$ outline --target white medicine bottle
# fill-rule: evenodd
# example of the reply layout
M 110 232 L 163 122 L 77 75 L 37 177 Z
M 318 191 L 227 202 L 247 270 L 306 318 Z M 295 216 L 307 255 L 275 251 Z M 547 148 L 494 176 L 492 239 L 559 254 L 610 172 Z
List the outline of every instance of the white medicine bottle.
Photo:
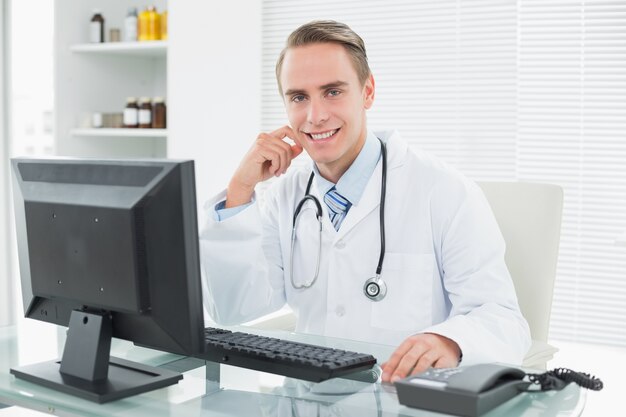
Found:
M 105 20 L 98 9 L 93 9 L 93 15 L 90 22 L 90 43 L 104 43 L 104 24 Z
M 126 106 L 123 113 L 123 126 L 127 128 L 137 128 L 139 119 L 138 114 L 139 110 L 138 109 L 137 99 L 134 97 L 128 97 L 126 101 Z
M 136 42 L 138 39 L 138 19 L 137 8 L 132 7 L 128 9 L 128 12 L 124 22 L 124 41 L 129 42 Z

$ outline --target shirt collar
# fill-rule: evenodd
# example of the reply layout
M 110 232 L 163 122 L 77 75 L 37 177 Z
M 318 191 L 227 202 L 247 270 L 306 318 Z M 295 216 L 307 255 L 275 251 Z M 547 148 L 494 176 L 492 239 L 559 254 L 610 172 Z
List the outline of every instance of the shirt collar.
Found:
M 316 183 L 321 195 L 325 195 L 334 185 L 340 195 L 349 200 L 351 204 L 357 205 L 361 198 L 369 180 L 375 169 L 381 154 L 380 148 L 380 144 L 376 136 L 368 130 L 365 142 L 357 157 L 348 169 L 339 180 L 337 184 L 332 183 L 321 176 L 315 163 L 313 163 L 313 170 L 315 174 Z

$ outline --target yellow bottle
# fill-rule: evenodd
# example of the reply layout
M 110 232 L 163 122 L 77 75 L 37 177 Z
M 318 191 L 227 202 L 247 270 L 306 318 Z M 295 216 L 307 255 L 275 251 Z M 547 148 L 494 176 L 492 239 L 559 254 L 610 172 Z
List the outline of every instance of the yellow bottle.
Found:
M 149 11 L 146 7 L 139 15 L 138 20 L 138 41 L 145 41 L 149 40 Z
M 161 15 L 161 40 L 167 40 L 168 38 L 168 27 L 167 23 L 168 19 L 168 13 L 166 9 Z
M 160 16 L 157 12 L 155 6 L 150 6 L 148 14 L 148 40 L 159 40 L 161 37 L 161 33 Z

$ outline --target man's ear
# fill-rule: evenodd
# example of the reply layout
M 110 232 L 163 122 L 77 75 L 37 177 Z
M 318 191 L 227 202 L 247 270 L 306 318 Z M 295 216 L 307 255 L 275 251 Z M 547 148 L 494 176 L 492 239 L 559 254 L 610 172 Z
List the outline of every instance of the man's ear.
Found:
M 368 78 L 365 82 L 363 89 L 364 101 L 364 109 L 370 109 L 373 104 L 375 96 L 375 83 L 374 78 L 371 73 Z

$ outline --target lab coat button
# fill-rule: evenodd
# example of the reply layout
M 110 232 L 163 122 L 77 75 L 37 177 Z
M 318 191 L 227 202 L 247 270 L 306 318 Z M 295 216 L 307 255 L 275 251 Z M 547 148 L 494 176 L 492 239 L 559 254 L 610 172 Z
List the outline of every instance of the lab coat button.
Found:
M 342 306 L 337 306 L 335 310 L 336 315 L 339 317 L 341 317 L 345 315 L 345 308 Z
M 336 248 L 341 249 L 345 248 L 346 245 L 344 241 L 341 240 L 336 243 Z

